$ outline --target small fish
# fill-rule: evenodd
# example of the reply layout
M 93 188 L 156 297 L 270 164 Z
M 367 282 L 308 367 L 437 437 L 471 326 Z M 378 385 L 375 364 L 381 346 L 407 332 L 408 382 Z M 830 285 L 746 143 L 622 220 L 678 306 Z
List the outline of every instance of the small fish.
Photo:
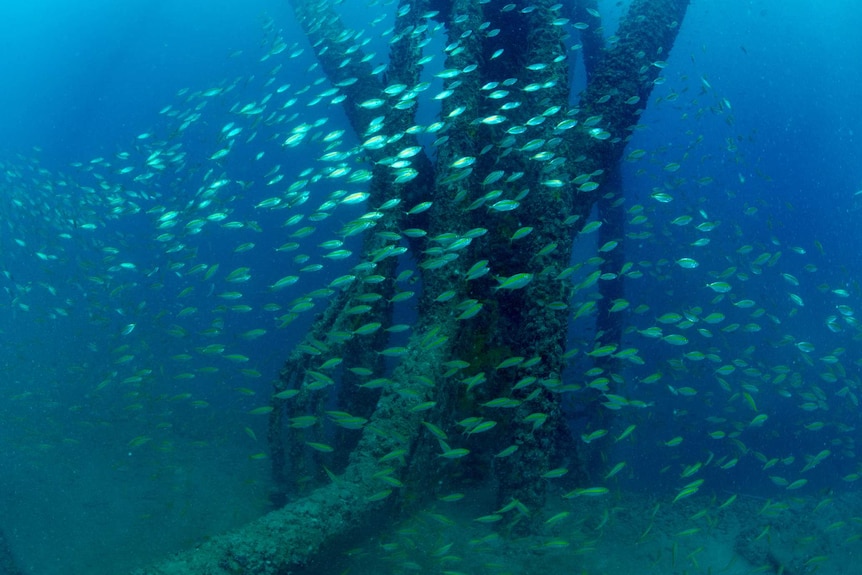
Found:
M 516 407 L 521 404 L 520 400 L 509 398 L 497 398 L 481 404 L 481 405 L 485 407 L 500 408 L 512 408 Z
M 672 501 L 674 503 L 682 499 L 684 499 L 693 495 L 699 490 L 699 486 L 690 486 L 682 489 L 675 497 Z
M 636 427 L 636 424 L 631 424 L 618 436 L 615 438 L 615 442 L 618 442 L 626 438 L 632 434 Z
M 421 213 L 431 208 L 434 203 L 430 201 L 426 201 L 428 202 L 423 202 L 416 205 L 408 211 L 407 210 L 407 215 L 413 215 Z
M 596 220 L 598 221 L 593 221 L 586 224 L 580 231 L 581 234 L 587 234 L 595 231 L 602 226 L 603 222 Z
M 556 468 L 544 473 L 540 477 L 547 479 L 552 479 L 561 477 L 567 474 L 569 470 L 565 468 Z
M 513 200 L 500 200 L 489 206 L 489 209 L 493 211 L 505 212 L 514 210 L 520 206 L 520 202 Z
M 579 488 L 565 494 L 562 498 L 569 499 L 583 496 L 588 497 L 596 497 L 608 494 L 610 490 L 606 487 L 597 486 L 597 487 Z
M 471 435 L 476 433 L 480 433 L 488 431 L 496 426 L 498 422 L 491 420 L 487 420 L 479 423 L 466 432 L 467 435 Z
M 516 452 L 520 447 L 516 445 L 512 445 L 502 450 L 495 455 L 496 458 L 504 458 L 509 456 Z
M 604 357 L 612 355 L 618 348 L 617 344 L 611 344 L 598 347 L 587 353 L 588 356 L 595 357 Z
M 455 449 L 450 449 L 440 454 L 439 457 L 450 459 L 458 459 L 463 457 L 469 454 L 471 450 L 464 448 L 453 448 Z
M 380 501 L 388 497 L 392 493 L 392 489 L 387 489 L 382 491 L 381 491 L 368 496 L 365 499 L 370 502 Z
M 587 434 L 581 434 L 581 440 L 588 444 L 607 435 L 608 430 L 604 429 L 599 429 Z
M 454 493 L 447 495 L 438 497 L 437 500 L 445 502 L 456 502 L 464 499 L 465 495 L 464 493 Z
M 500 290 L 511 290 L 520 289 L 528 285 L 532 281 L 534 277 L 532 273 L 518 273 L 506 278 L 498 278 L 499 285 L 495 287 L 495 291 Z
M 504 369 L 509 367 L 513 367 L 519 365 L 524 362 L 525 357 L 519 356 L 508 358 L 500 362 L 494 369 Z
M 367 335 L 375 332 L 381 328 L 382 324 L 379 322 L 371 322 L 363 325 L 353 331 L 354 334 L 359 335 Z
M 714 291 L 718 293 L 726 293 L 731 291 L 732 287 L 729 283 L 721 281 L 717 282 L 713 282 L 709 283 L 706 287 L 708 287 Z

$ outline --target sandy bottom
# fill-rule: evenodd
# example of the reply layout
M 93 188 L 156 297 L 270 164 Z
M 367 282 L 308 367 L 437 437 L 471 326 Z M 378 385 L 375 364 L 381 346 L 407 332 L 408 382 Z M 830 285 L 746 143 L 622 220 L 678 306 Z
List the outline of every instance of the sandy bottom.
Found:
M 642 496 L 610 496 L 551 502 L 532 524 L 528 535 L 520 535 L 511 512 L 495 523 L 496 529 L 483 523 L 487 507 L 463 502 L 439 505 L 393 527 L 391 531 L 348 550 L 337 571 L 324 567 L 318 572 L 347 573 L 354 575 L 428 573 L 490 575 L 660 575 L 710 574 L 745 575 L 756 573 L 854 575 L 862 573 L 858 563 L 862 554 L 862 497 L 851 495 L 816 500 L 798 499 L 780 502 L 740 497 L 721 511 L 716 509 L 723 501 L 700 496 L 676 503 L 650 501 Z
M 230 530 L 268 511 L 268 463 L 249 460 L 247 450 L 211 442 L 184 445 L 177 448 L 155 445 L 134 450 L 96 449 L 75 444 L 48 444 L 16 456 L 14 464 L 0 469 L 0 527 L 20 569 L 32 575 L 93 575 L 126 573 L 134 568 L 151 563 L 158 558 L 193 545 L 209 536 Z
M 499 513 L 487 492 L 476 490 L 456 502 L 438 502 L 408 518 L 382 525 L 310 567 L 307 573 L 487 575 L 545 575 L 560 573 L 575 575 L 721 574 L 738 575 L 757 573 L 859 575 L 858 559 L 862 554 L 862 497 L 853 493 L 812 498 L 784 496 L 771 501 L 742 495 L 724 508 L 718 508 L 729 496 L 698 495 L 672 504 L 667 497 L 653 499 L 642 494 L 610 493 L 602 496 L 565 499 L 554 494 L 539 515 L 529 519 L 514 509 Z M 13 456 L 12 465 L 0 469 L 0 524 L 20 569 L 32 575 L 96 575 L 125 573 L 253 520 L 268 510 L 268 462 L 249 459 L 249 449 L 227 434 L 222 441 L 190 442 L 180 446 L 153 441 L 149 448 L 95 450 L 74 442 L 47 444 Z

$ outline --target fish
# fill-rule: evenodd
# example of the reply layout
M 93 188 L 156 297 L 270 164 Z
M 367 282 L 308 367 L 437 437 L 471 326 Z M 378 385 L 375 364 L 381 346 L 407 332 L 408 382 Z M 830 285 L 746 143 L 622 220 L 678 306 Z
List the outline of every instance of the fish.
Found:
M 508 277 L 498 279 L 499 284 L 495 288 L 495 290 L 512 290 L 521 289 L 527 286 L 533 279 L 534 275 L 531 273 L 519 273 Z
M 420 13 L 406 4 L 385 15 L 381 3 L 366 7 L 371 28 L 359 20 L 307 47 L 266 23 L 261 50 L 230 53 L 244 68 L 228 80 L 207 80 L 157 104 L 149 123 L 99 147 L 115 151 L 54 168 L 40 157 L 3 157 L 4 272 L 0 276 L 8 325 L 10 353 L 36 362 L 52 349 L 51 333 L 72 334 L 52 373 L 96 403 L 62 405 L 67 416 L 86 427 L 94 417 L 126 448 L 180 452 L 195 445 L 177 430 L 194 424 L 188 413 L 221 414 L 243 441 L 257 441 L 263 416 L 287 408 L 287 425 L 311 460 L 342 452 L 338 433 L 381 432 L 373 487 L 357 493 L 368 502 L 393 498 L 413 488 L 396 470 L 408 463 L 412 448 L 339 403 L 347 389 L 393 398 L 427 438 L 465 444 L 436 451 L 442 502 L 462 501 L 457 470 L 475 459 L 504 470 L 520 460 L 552 425 L 569 423 L 550 404 L 576 402 L 585 413 L 614 414 L 601 425 L 589 420 L 574 433 L 595 453 L 604 482 L 652 460 L 669 478 L 709 478 L 656 495 L 664 512 L 674 503 L 692 522 L 736 512 L 737 494 L 706 500 L 743 471 L 773 487 L 764 515 L 781 512 L 780 497 L 810 495 L 811 486 L 830 482 L 823 461 L 841 462 L 843 481 L 856 482 L 853 414 L 858 404 L 859 287 L 828 242 L 782 220 L 767 177 L 745 167 L 750 147 L 731 121 L 744 104 L 725 97 L 719 84 L 662 53 L 638 54 L 642 87 L 605 90 L 575 103 L 553 101 L 580 46 L 579 32 L 600 30 L 602 14 L 591 8 L 576 19 L 559 6 L 486 5 L 478 22 L 471 15 Z M 513 498 L 500 510 L 471 501 L 477 528 L 514 524 L 519 514 L 545 518 L 548 531 L 531 533 L 537 553 L 602 545 L 560 532 L 570 511 L 527 508 Z M 386 568 L 408 571 L 413 551 L 430 569 L 449 571 L 464 550 L 429 532 L 437 557 L 400 531 L 383 543 L 395 545 Z M 521 59 L 506 27 L 535 18 L 548 34 L 568 34 L 568 52 Z M 565 470 L 574 464 L 552 451 L 532 477 L 573 482 L 565 498 L 609 495 L 609 487 L 582 487 Z M 379 40 L 397 47 L 409 43 L 424 71 L 411 79 L 370 51 Z M 578 139 L 616 151 L 627 172 L 624 191 L 610 184 L 602 161 L 569 145 Z M 287 388 L 269 351 L 293 344 L 304 363 L 302 375 Z M 558 358 L 514 333 L 523 319 L 560 335 Z M 649 106 L 669 107 L 683 128 L 651 141 Z M 611 532 L 618 517 L 610 506 L 583 518 L 583 527 Z M 621 210 L 626 227 L 619 230 L 607 213 L 568 206 L 592 198 Z M 39 412 L 26 402 L 46 399 L 37 385 L 35 398 L 9 390 L 10 411 Z M 622 462 L 610 446 L 624 440 L 645 455 Z M 348 480 L 315 463 L 306 474 L 345 485 Z M 427 525 L 458 523 L 428 508 L 417 517 Z M 305 333 L 314 313 L 338 318 L 322 330 Z M 701 525 L 680 524 L 669 537 L 699 537 Z M 357 134 L 333 110 L 339 106 L 359 116 Z M 619 340 L 595 327 L 607 317 L 623 330 Z M 632 114 L 632 125 L 623 133 L 611 122 L 618 113 Z M 475 39 L 487 49 L 480 61 L 465 60 Z M 447 328 L 434 329 L 412 319 L 416 309 Z M 658 436 L 650 423 L 663 413 L 674 413 Z M 239 454 L 240 461 L 267 459 L 259 447 Z M 305 58 L 332 55 L 338 72 Z M 95 407 L 128 415 L 106 422 Z M 470 553 L 493 544 L 476 534 Z M 230 406 L 218 399 L 222 384 L 230 386 Z M 457 389 L 458 401 L 444 401 L 442 389 Z M 627 39 L 608 36 L 609 54 Z M 221 426 L 207 440 L 224 446 Z M 651 516 L 637 532 L 655 534 Z M 55 448 L 49 427 L 38 441 Z M 778 454 L 766 439 L 793 447 Z M 437 104 L 433 118 L 413 111 Z M 707 127 L 717 118 L 727 139 Z M 514 332 L 486 337 L 498 325 Z M 364 362 L 349 347 L 367 352 Z

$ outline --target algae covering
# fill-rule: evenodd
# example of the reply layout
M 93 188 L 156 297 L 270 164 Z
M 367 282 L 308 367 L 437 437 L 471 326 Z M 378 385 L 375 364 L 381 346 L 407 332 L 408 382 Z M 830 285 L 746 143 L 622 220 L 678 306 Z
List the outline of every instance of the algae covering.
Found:
M 595 0 L 518 2 L 480 0 L 368 2 L 360 19 L 348 1 L 290 0 L 295 31 L 265 18 L 261 53 L 250 58 L 248 73 L 209 87 L 184 89 L 160 113 L 162 123 L 110 157 L 75 164 L 72 176 L 9 161 L 0 205 L 13 264 L 27 256 L 48 270 L 42 282 L 4 272 L 12 307 L 18 315 L 44 309 L 36 324 L 84 314 L 104 337 L 90 339 L 74 372 L 84 380 L 85 398 L 74 403 L 76 433 L 55 435 L 81 459 L 96 441 L 110 446 L 118 494 L 157 501 L 127 514 L 149 543 L 161 527 L 174 529 L 169 554 L 150 550 L 135 575 L 320 573 L 481 575 L 662 573 L 855 573 L 846 558 L 859 551 L 862 529 L 859 495 L 834 488 L 862 476 L 855 454 L 861 333 L 854 311 L 861 293 L 850 277 L 817 275 L 829 251 L 817 242 L 804 247 L 770 219 L 768 236 L 748 226 L 769 202 L 735 198 L 748 174 L 730 103 L 704 75 L 677 74 L 672 52 L 691 9 L 685 0 L 636 0 L 611 7 Z M 250 468 L 243 495 L 193 499 L 204 483 L 183 473 L 193 459 L 212 459 L 207 472 L 239 478 L 232 466 Z M 659 105 L 677 111 L 690 130 L 641 145 L 642 133 L 661 132 L 649 115 Z M 183 527 L 182 516 L 215 500 L 235 521 Z M 7 546 L 0 531 L 0 573 L 17 573 L 14 541 Z M 704 117 L 728 129 L 724 138 L 697 134 Z M 717 185 L 707 171 L 716 163 L 738 166 Z M 40 406 L 39 425 L 50 420 L 59 401 Z M 34 405 L 28 389 L 10 398 L 15 405 Z M 87 502 L 96 517 L 105 507 L 100 496 Z M 47 454 L 57 446 L 41 438 L 37 449 Z M 278 359 L 267 365 L 261 356 L 275 348 Z

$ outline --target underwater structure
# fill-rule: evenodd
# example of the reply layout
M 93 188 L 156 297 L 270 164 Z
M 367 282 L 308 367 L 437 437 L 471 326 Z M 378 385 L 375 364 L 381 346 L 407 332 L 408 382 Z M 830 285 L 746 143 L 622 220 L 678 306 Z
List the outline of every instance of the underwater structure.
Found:
M 689 0 L 635 0 L 610 43 L 603 38 L 600 17 L 589 0 L 559 10 L 553 1 L 518 2 L 505 6 L 472 0 L 400 2 L 385 79 L 375 73 L 335 8 L 324 0 L 291 0 L 292 8 L 331 83 L 342 89 L 346 116 L 362 143 L 372 176 L 368 182 L 369 206 L 399 205 L 399 209 L 379 209 L 345 226 L 342 236 L 361 236 L 363 260 L 286 361 L 272 398 L 268 436 L 277 509 L 236 531 L 216 537 L 138 574 L 290 573 L 312 563 L 334 545 L 383 518 L 409 512 L 465 483 L 484 481 L 496 485 L 498 505 L 515 511 L 514 530 L 530 531 L 530 510 L 541 506 L 561 448 L 568 452 L 570 474 L 589 474 L 590 444 L 572 442 L 563 426 L 561 397 L 573 384 L 564 380 L 567 330 L 573 312 L 566 304 L 574 290 L 601 282 L 604 307 L 621 293 L 625 270 L 621 269 L 622 216 L 614 213 L 622 188 L 617 166 L 653 88 L 685 15 Z M 434 153 L 421 143 L 415 126 L 426 31 L 439 24 L 447 33 L 440 121 L 433 125 Z M 597 203 L 605 222 L 597 245 L 603 269 L 573 286 L 572 247 Z M 408 340 L 392 348 L 393 303 L 404 297 L 398 258 L 403 254 L 417 262 L 417 311 Z M 570 89 L 575 60 L 568 55 L 563 18 L 589 23 L 580 40 L 589 84 L 576 99 Z M 598 313 L 595 361 L 606 363 L 623 330 L 607 309 Z M 329 440 L 324 444 L 310 428 L 328 425 Z M 614 411 L 589 408 L 586 417 L 609 418 Z M 517 91 L 517 105 L 499 105 L 508 91 Z

